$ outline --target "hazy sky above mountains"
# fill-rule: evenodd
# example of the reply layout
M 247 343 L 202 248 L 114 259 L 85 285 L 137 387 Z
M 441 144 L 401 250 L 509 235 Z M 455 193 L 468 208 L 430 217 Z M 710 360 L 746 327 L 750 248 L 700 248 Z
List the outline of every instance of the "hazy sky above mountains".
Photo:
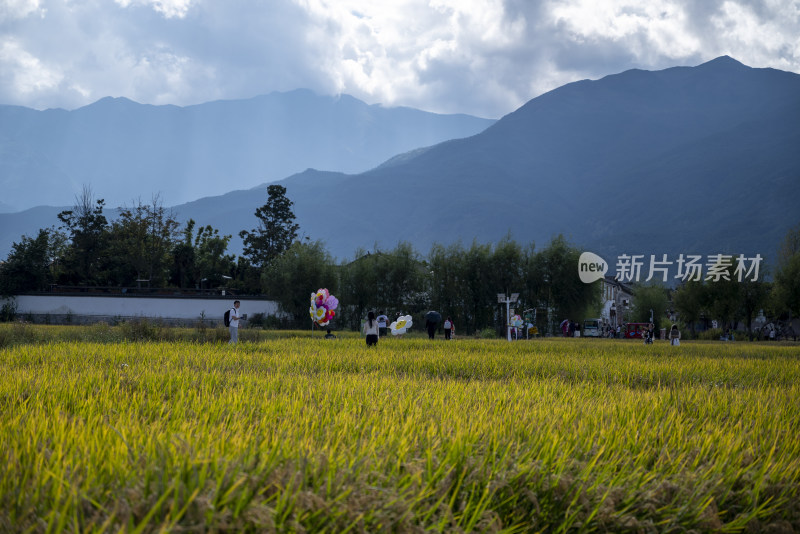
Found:
M 575 80 L 598 77 L 632 68 L 654 70 L 679 65 L 695 65 L 726 54 L 752 66 L 800 72 L 800 1 L 792 0 L 396 0 L 0 0 L 0 104 L 14 104 L 43 109 L 53 107 L 73 109 L 107 96 L 124 96 L 141 103 L 188 105 L 219 99 L 246 98 L 271 92 L 308 88 L 320 94 L 348 93 L 367 102 L 409 106 L 442 113 L 462 112 L 496 119 L 546 91 Z

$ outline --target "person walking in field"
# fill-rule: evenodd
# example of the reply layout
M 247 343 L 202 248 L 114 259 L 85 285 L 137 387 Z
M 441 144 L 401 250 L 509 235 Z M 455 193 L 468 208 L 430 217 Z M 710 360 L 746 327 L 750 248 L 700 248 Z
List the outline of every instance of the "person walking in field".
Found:
M 383 311 L 379 311 L 380 315 L 378 315 L 377 319 L 379 327 L 379 336 L 382 337 L 386 336 L 388 323 L 389 322 L 388 318 Z
M 445 338 L 446 340 L 450 340 L 452 338 L 452 334 L 454 330 L 452 319 L 448 316 L 445 321 L 443 326 Z
M 379 337 L 379 327 L 378 322 L 375 317 L 375 313 L 372 311 L 368 311 L 368 316 L 363 328 L 366 336 L 366 343 L 368 347 L 370 346 L 377 345 Z
M 676 346 L 680 346 L 680 332 L 676 324 L 673 324 L 669 334 L 670 344 Z
M 229 318 L 229 327 L 230 337 L 229 344 L 236 344 L 238 341 L 238 337 L 239 321 L 241 317 L 239 311 L 240 305 L 240 301 L 236 300 L 234 303 L 233 308 L 231 308 Z

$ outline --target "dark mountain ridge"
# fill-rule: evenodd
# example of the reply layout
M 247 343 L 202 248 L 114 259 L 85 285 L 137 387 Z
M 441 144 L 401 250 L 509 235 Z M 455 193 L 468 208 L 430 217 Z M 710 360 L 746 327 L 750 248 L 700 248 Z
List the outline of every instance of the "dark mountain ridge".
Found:
M 400 241 L 409 241 L 424 254 L 433 242 L 495 242 L 509 233 L 519 241 L 543 245 L 560 232 L 573 242 L 606 258 L 613 270 L 618 254 L 759 254 L 771 260 L 784 234 L 800 217 L 800 75 L 776 70 L 750 68 L 726 56 L 695 67 L 678 67 L 657 71 L 632 70 L 595 80 L 570 83 L 532 100 L 480 133 L 399 154 L 358 175 L 309 169 L 283 179 L 303 233 L 313 239 L 322 239 L 333 254 L 341 259 L 351 257 L 357 248 L 392 248 Z M 256 225 L 251 213 L 267 199 L 264 186 L 176 206 L 178 216 L 213 225 L 229 235 Z M 238 253 L 241 245 L 235 237 L 231 248 Z

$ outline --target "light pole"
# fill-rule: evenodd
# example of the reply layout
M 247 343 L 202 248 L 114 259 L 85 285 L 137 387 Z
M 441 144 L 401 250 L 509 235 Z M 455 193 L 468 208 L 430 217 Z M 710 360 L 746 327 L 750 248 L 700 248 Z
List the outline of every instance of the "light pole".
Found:
M 506 321 L 507 339 L 510 343 L 511 339 L 510 312 L 510 304 L 517 302 L 519 295 L 518 293 L 512 293 L 509 297 L 505 293 L 501 294 L 497 294 L 498 301 L 499 305 L 505 303 L 507 312 L 506 317 Z

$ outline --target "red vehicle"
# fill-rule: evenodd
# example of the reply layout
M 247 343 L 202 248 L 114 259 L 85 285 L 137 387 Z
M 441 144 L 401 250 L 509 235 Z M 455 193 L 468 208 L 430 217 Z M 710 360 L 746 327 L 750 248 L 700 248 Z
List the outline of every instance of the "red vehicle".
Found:
M 650 323 L 627 323 L 624 335 L 625 339 L 644 339 L 644 333 L 648 328 Z

